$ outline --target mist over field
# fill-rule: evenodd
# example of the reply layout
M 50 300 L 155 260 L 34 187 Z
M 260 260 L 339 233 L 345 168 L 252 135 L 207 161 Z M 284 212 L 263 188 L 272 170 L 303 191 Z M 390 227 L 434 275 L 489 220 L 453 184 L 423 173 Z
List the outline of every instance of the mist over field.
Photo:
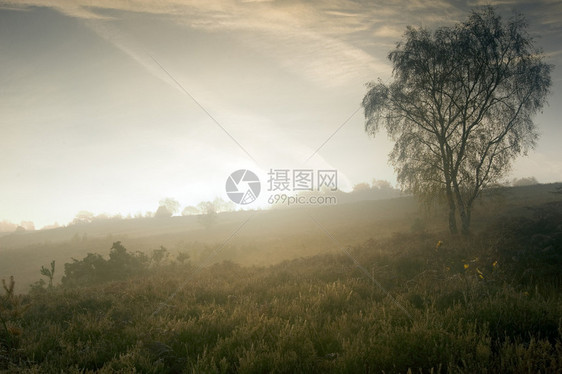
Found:
M 400 1 L 388 4 L 368 1 L 116 1 L 0 0 L 0 311 L 0 373 L 202 373 L 476 373 L 562 372 L 562 131 L 560 126 L 562 5 L 552 1 Z

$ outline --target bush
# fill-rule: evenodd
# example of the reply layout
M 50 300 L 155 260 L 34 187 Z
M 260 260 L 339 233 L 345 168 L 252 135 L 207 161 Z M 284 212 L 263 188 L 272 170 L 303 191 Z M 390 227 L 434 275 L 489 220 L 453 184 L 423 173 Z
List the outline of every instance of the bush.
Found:
M 133 276 L 142 274 L 148 267 L 148 259 L 146 255 L 138 252 L 134 254 L 128 253 L 125 247 L 119 242 L 114 242 L 109 255 L 109 259 L 105 260 L 101 255 L 89 253 L 83 260 L 75 260 L 71 263 L 64 264 L 65 273 L 62 279 L 62 285 L 70 287 L 91 285 L 103 282 L 128 279 Z
M 368 241 L 348 250 L 348 254 L 329 254 L 293 260 L 269 267 L 245 267 L 228 261 L 193 272 L 193 268 L 162 260 L 167 252 L 163 247 L 153 253 L 152 264 L 145 255 L 128 253 L 119 241 L 114 243 L 108 259 L 94 253 L 65 266 L 64 286 L 31 295 L 33 303 L 18 324 L 25 332 L 19 339 L 20 355 L 17 362 L 22 372 L 58 372 L 63 368 L 76 372 L 233 373 L 289 372 L 293 373 L 400 372 L 468 373 L 481 372 L 562 372 L 562 299 L 557 281 L 558 273 L 549 271 L 522 283 L 523 265 L 509 257 L 523 252 L 537 270 L 554 259 L 537 255 L 531 237 L 536 234 L 552 237 L 558 227 L 550 221 L 556 218 L 541 212 L 531 218 L 513 220 L 489 229 L 485 234 L 463 239 L 442 234 L 418 233 L 398 234 L 389 239 Z M 4 342 L 0 357 L 7 356 Z

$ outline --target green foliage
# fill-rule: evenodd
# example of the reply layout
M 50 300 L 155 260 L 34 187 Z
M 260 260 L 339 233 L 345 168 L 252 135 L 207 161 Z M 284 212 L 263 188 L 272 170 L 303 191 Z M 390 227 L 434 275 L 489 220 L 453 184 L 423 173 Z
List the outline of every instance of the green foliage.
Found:
M 9 282 L 2 278 L 2 284 L 4 291 L 4 295 L 0 296 L 0 370 L 8 368 L 15 364 L 19 358 L 21 350 L 19 349 L 23 332 L 21 322 L 29 305 L 22 305 L 22 297 L 15 294 L 14 289 L 15 282 L 13 276 L 11 276 Z
M 47 276 L 49 280 L 48 287 L 50 289 L 52 289 L 53 285 L 53 279 L 55 271 L 55 260 L 53 260 L 50 265 L 50 269 L 46 268 L 47 267 L 42 266 L 40 270 L 41 275 Z
M 553 203 L 540 207 L 534 207 L 532 217 L 511 217 L 497 225 L 492 232 L 498 236 L 499 245 L 498 256 L 503 265 L 503 271 L 508 272 L 510 277 L 523 284 L 530 285 L 539 285 L 562 284 L 562 203 Z
M 129 254 L 120 242 L 115 242 L 108 259 L 93 254 L 65 266 L 65 282 L 51 292 L 33 295 L 33 303 L 19 324 L 27 333 L 21 336 L 20 372 L 57 372 L 67 367 L 75 371 L 170 373 L 251 373 L 274 372 L 285 373 L 409 372 L 460 373 L 491 372 L 559 372 L 562 368 L 562 324 L 562 297 L 552 274 L 541 278 L 539 291 L 536 277 L 529 283 L 511 275 L 503 258 L 516 249 L 490 239 L 503 231 L 493 226 L 488 233 L 463 239 L 442 234 L 420 233 L 397 234 L 387 239 L 371 240 L 349 249 L 350 253 L 388 292 L 382 290 L 368 278 L 343 254 L 328 254 L 288 261 L 269 267 L 244 267 L 231 262 L 223 262 L 198 271 L 191 267 L 160 261 L 160 266 L 148 269 L 149 260 L 145 257 Z M 162 246 L 153 256 L 161 257 L 168 251 Z M 69 284 L 89 285 L 78 289 L 68 288 Z M 408 310 L 411 320 L 396 303 Z
M 239 373 L 285 372 L 296 373 L 345 373 L 352 372 L 389 373 L 432 372 L 436 373 L 523 372 L 557 373 L 562 371 L 562 296 L 560 289 L 562 268 L 559 257 L 562 222 L 562 203 L 553 202 L 520 211 L 520 218 L 500 219 L 479 234 L 463 237 L 427 230 L 406 230 L 347 248 L 362 270 L 343 252 L 303 257 L 268 266 L 243 266 L 228 260 L 202 269 L 180 263 L 189 259 L 187 242 L 175 261 L 167 259 L 169 251 L 163 245 L 149 254 L 130 253 L 120 242 L 113 242 L 108 258 L 94 253 L 66 265 L 62 283 L 46 292 L 44 279 L 40 291 L 25 297 L 15 297 L 13 280 L 4 284 L 6 296 L 0 300 L 0 314 L 6 326 L 0 326 L 0 371 L 28 373 L 48 372 Z M 258 242 L 253 246 L 223 248 L 249 254 L 270 249 Z M 196 263 L 204 263 L 216 248 L 200 243 Z M 304 243 L 308 237 L 302 236 L 292 243 Z
M 47 284 L 44 279 L 39 279 L 39 280 L 35 282 L 30 285 L 30 294 L 34 294 L 43 293 L 47 292 L 46 285 Z
M 152 251 L 151 262 L 156 266 L 160 266 L 160 265 L 164 260 L 168 258 L 169 254 L 168 250 L 163 246 L 159 246 L 161 247 Z
M 374 135 L 382 125 L 395 144 L 389 158 L 396 171 L 398 184 L 425 201 L 440 199 L 446 201 L 449 208 L 449 229 L 451 233 L 457 233 L 457 214 L 461 222 L 462 234 L 469 234 L 473 202 L 486 186 L 500 181 L 510 169 L 513 160 L 534 147 L 538 134 L 533 118 L 544 106 L 550 90 L 552 66 L 545 62 L 545 58 L 528 33 L 526 20 L 520 14 L 504 22 L 492 6 L 474 10 L 465 21 L 431 31 L 424 28 L 408 27 L 394 50 L 388 55 L 393 67 L 393 79 L 388 85 L 381 81 L 368 83 L 368 91 L 363 100 L 366 121 L 365 130 Z
M 190 259 L 190 255 L 186 252 L 185 251 L 181 251 L 177 253 L 176 259 L 179 263 L 183 265 L 184 263 Z
M 82 286 L 95 284 L 108 281 L 123 280 L 135 276 L 141 275 L 148 267 L 148 257 L 142 253 L 137 252 L 132 254 L 127 252 L 126 248 L 122 245 L 120 241 L 114 242 L 109 254 L 109 259 L 104 259 L 101 255 L 89 253 L 83 260 L 75 260 L 71 263 L 64 264 L 65 272 L 61 282 L 65 286 Z
M 237 212 L 221 214 L 218 224 L 208 230 L 199 224 L 196 216 L 178 217 L 168 220 L 154 220 L 147 217 L 129 220 L 102 220 L 79 226 L 70 226 L 53 230 L 40 230 L 23 236 L 7 235 L 0 237 L 0 273 L 5 276 L 14 275 L 16 279 L 16 292 L 26 292 L 31 284 L 38 280 L 38 270 L 55 259 L 58 267 L 53 282 L 58 284 L 64 273 L 64 264 L 72 261 L 72 257 L 81 260 L 89 253 L 104 253 L 104 249 L 109 249 L 114 241 L 121 240 L 129 250 L 142 251 L 148 255 L 162 244 L 174 254 L 180 251 L 189 252 L 191 263 L 198 264 L 205 257 L 208 247 L 210 252 L 253 212 Z M 244 228 L 244 235 L 237 238 L 221 252 L 221 258 L 232 260 L 245 265 L 268 265 L 291 259 L 323 253 L 329 253 L 338 249 L 326 243 L 325 235 L 301 209 L 290 209 L 283 211 L 261 211 Z M 391 236 L 393 232 L 409 230 L 415 217 L 422 217 L 427 232 L 439 230 L 446 224 L 444 212 L 437 207 L 429 213 L 419 212 L 412 197 L 347 204 L 341 204 L 338 196 L 338 205 L 310 208 L 310 212 L 317 221 L 346 245 L 357 245 L 372 237 L 383 238 Z M 475 205 L 475 214 L 478 218 L 472 226 L 476 233 L 489 226 L 500 216 L 521 215 L 527 206 L 561 199 L 559 194 L 552 193 L 558 184 L 513 188 L 496 188 L 496 193 L 501 196 L 501 202 L 491 197 L 492 191 L 484 190 L 481 204 Z M 76 233 L 79 240 L 71 240 Z M 88 239 L 82 240 L 86 234 Z

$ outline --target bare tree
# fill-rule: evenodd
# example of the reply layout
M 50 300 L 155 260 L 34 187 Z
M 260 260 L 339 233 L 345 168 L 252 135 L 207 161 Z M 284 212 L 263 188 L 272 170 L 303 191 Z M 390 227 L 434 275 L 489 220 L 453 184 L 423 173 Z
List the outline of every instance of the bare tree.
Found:
M 550 74 L 552 66 L 544 62 L 543 57 L 526 30 L 527 26 L 523 16 L 517 15 L 504 23 L 491 6 L 471 13 L 466 21 L 451 27 L 443 27 L 431 32 L 423 28 L 408 27 L 402 40 L 388 56 L 393 65 L 393 79 L 391 83 L 367 83 L 368 91 L 363 100 L 366 120 L 365 131 L 374 135 L 382 124 L 395 144 L 389 158 L 397 173 L 397 179 L 401 186 L 426 201 L 444 198 L 449 208 L 449 228 L 452 233 L 457 233 L 457 213 L 460 218 L 462 234 L 469 234 L 472 204 L 486 185 L 496 182 L 509 171 L 512 160 L 534 147 L 538 135 L 532 118 L 545 104 L 551 83 Z

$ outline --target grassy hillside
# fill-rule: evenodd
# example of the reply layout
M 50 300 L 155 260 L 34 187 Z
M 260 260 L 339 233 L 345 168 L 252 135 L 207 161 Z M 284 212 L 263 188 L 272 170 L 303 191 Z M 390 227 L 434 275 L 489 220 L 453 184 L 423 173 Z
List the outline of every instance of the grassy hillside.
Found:
M 356 244 L 373 237 L 387 235 L 399 230 L 408 228 L 411 223 L 409 217 L 415 216 L 417 207 L 410 197 L 388 200 L 345 204 L 341 206 L 247 212 L 231 212 L 219 214 L 216 224 L 209 228 L 203 227 L 195 216 L 158 219 L 150 218 L 101 222 L 71 226 L 52 230 L 12 234 L 0 238 L 0 277 L 15 276 L 19 281 L 18 291 L 26 291 L 29 284 L 37 280 L 39 268 L 54 259 L 59 264 L 70 262 L 72 258 L 81 258 L 89 252 L 107 254 L 113 242 L 118 240 L 123 242 L 127 248 L 147 252 L 165 245 L 174 254 L 180 251 L 189 251 L 193 261 L 197 261 L 203 252 L 219 246 L 248 219 L 244 225 L 230 241 L 219 260 L 229 259 L 244 264 L 272 264 L 283 260 L 335 250 L 322 228 L 329 230 L 343 242 L 350 244 Z M 59 271 L 57 279 L 61 276 Z
M 84 257 L 88 253 L 99 253 L 107 255 L 113 242 L 121 240 L 128 249 L 149 252 L 163 245 L 174 255 L 183 250 L 190 253 L 192 262 L 197 262 L 205 252 L 221 246 L 241 224 L 250 219 L 221 252 L 220 261 L 227 259 L 245 265 L 269 265 L 285 260 L 341 250 L 333 241 L 333 237 L 342 245 L 357 245 L 367 240 L 387 237 L 396 232 L 408 231 L 414 226 L 433 232 L 440 232 L 446 228 L 445 215 L 438 207 L 430 212 L 420 209 L 411 196 L 385 200 L 356 202 L 332 206 L 250 212 L 232 212 L 219 214 L 216 224 L 209 228 L 203 227 L 195 216 L 165 218 L 159 219 L 149 218 L 101 221 L 49 230 L 6 234 L 0 237 L 0 279 L 14 275 L 18 281 L 16 288 L 18 292 L 26 292 L 31 284 L 38 279 L 40 266 L 47 265 L 54 259 L 61 269 L 54 276 L 58 282 L 62 274 L 62 264 Z M 499 189 L 486 193 L 476 205 L 474 215 L 474 231 L 485 229 L 490 222 L 513 214 L 528 215 L 533 212 L 526 207 L 560 199 L 560 195 L 551 193 L 559 184 Z M 326 235 L 326 230 L 332 237 Z
M 77 260 L 57 270 L 64 277 L 64 284 L 48 287 L 36 285 L 30 294 L 17 296 L 7 278 L 0 299 L 0 371 L 27 373 L 75 372 L 218 373 L 257 373 L 268 372 L 345 373 L 349 372 L 384 373 L 430 372 L 439 373 L 557 373 L 562 371 L 562 201 L 550 185 L 506 190 L 496 195 L 487 195 L 479 208 L 475 233 L 467 238 L 451 236 L 441 230 L 442 218 L 420 215 L 411 199 L 306 210 L 234 213 L 222 216 L 216 227 L 182 232 L 179 218 L 144 235 L 140 231 L 118 243 L 120 235 L 57 243 L 52 246 Z M 186 234 L 201 241 L 185 241 L 191 258 L 182 262 L 172 257 L 159 261 L 136 252 L 143 243 L 153 250 L 167 239 L 176 240 Z M 90 242 L 99 243 L 111 240 L 102 256 L 78 254 L 71 248 L 89 248 Z M 220 244 L 229 229 L 234 230 L 252 214 L 256 214 L 224 248 Z M 12 250 L 28 250 L 48 245 L 28 243 Z
M 401 373 L 412 372 L 497 373 L 560 372 L 562 368 L 562 295 L 560 291 L 562 275 L 562 203 L 535 205 L 534 214 L 497 221 L 481 233 L 465 239 L 430 233 L 403 233 L 349 247 L 348 253 L 324 254 L 282 262 L 271 266 L 242 266 L 229 261 L 203 268 L 175 262 L 151 267 L 125 280 L 93 283 L 83 287 L 57 287 L 23 297 L 4 299 L 1 310 L 8 327 L 0 333 L 0 367 L 10 372 L 35 373 L 64 372 L 228 373 L 295 372 L 318 373 L 335 372 Z

